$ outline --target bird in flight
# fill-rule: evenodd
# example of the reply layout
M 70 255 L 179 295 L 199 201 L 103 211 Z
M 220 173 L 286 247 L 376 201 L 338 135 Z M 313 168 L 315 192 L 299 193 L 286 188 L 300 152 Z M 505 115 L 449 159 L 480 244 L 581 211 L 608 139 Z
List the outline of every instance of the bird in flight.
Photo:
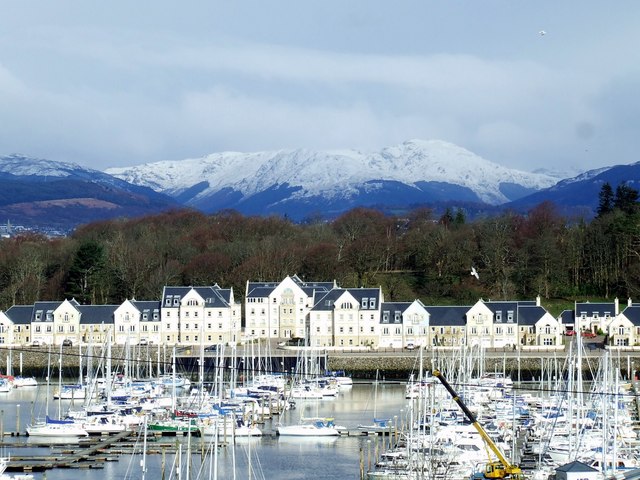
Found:
M 475 278 L 479 280 L 479 275 L 476 270 L 474 266 L 473 268 L 472 266 L 470 274 L 475 277 Z
M 546 31 L 545 30 L 541 30 L 538 32 L 540 36 L 542 36 L 546 35 Z

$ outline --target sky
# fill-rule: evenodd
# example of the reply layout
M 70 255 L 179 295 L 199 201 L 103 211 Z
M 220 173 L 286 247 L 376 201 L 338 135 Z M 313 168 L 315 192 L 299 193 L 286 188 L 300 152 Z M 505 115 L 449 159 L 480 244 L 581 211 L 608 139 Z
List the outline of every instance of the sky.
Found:
M 449 141 L 501 165 L 522 170 L 582 170 L 639 161 L 640 83 L 640 3 L 635 0 L 603 1 L 431 0 L 324 0 L 317 2 L 294 0 L 245 0 L 137 1 L 35 0 L 16 2 L 0 1 L 0 155 L 17 154 L 76 163 L 99 170 L 165 160 L 195 158 L 221 151 L 247 152 L 299 148 L 318 150 L 354 149 L 371 152 L 412 139 Z

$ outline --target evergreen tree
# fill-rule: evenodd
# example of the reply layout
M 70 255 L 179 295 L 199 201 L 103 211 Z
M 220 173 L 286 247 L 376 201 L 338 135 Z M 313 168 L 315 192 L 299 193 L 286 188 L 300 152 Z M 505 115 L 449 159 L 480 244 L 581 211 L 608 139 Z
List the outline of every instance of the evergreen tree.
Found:
M 599 203 L 597 211 L 597 216 L 601 217 L 609 213 L 613 210 L 614 198 L 614 193 L 612 187 L 607 181 L 601 188 L 599 195 Z
M 67 287 L 65 294 L 66 296 L 75 298 L 80 304 L 92 303 L 97 279 L 104 269 L 104 250 L 102 245 L 97 242 L 89 239 L 80 245 L 75 255 L 72 263 L 69 269 L 66 283 Z
M 627 214 L 632 214 L 636 209 L 638 202 L 638 197 L 639 195 L 638 190 L 634 189 L 623 183 L 616 188 L 614 203 L 614 208 L 620 209 L 622 211 Z

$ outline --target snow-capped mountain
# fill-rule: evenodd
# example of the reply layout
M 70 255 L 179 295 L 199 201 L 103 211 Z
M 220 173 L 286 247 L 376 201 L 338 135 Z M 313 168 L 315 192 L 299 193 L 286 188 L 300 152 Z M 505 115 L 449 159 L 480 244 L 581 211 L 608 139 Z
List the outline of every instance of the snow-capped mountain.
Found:
M 76 164 L 28 157 L 16 154 L 0 157 L 0 218 L 8 220 L 15 224 L 42 225 L 68 230 L 80 224 L 105 219 L 146 215 L 178 207 L 177 202 L 170 197 L 146 187 L 133 185 L 100 171 L 86 168 Z
M 558 179 L 548 175 L 529 173 L 510 169 L 491 162 L 461 147 L 442 141 L 411 140 L 376 152 L 362 152 L 353 150 L 321 152 L 302 149 L 248 153 L 232 152 L 214 153 L 201 158 L 158 162 L 131 167 L 107 169 L 107 173 L 133 184 L 146 186 L 172 196 L 185 204 L 207 211 L 213 211 L 223 208 L 234 208 L 245 213 L 260 213 L 279 212 L 298 217 L 306 211 L 346 210 L 357 205 L 394 205 L 454 200 L 499 205 L 555 184 Z

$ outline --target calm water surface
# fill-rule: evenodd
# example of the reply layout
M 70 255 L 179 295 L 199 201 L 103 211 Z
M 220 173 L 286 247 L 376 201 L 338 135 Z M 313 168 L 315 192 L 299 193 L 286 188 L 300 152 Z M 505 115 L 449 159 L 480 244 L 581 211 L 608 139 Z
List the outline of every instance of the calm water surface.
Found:
M 381 447 L 382 437 L 336 437 L 322 439 L 277 437 L 269 435 L 261 438 L 238 440 L 234 449 L 230 446 L 219 450 L 218 479 L 279 479 L 283 480 L 306 479 L 358 479 L 361 454 L 366 468 L 375 451 Z M 376 391 L 372 384 L 356 384 L 335 399 L 318 401 L 298 400 L 296 408 L 268 422 L 262 427 L 264 432 L 273 432 L 278 422 L 285 424 L 297 423 L 301 417 L 333 417 L 336 424 L 355 430 L 359 424 L 371 424 L 375 412 L 376 417 L 402 417 L 407 401 L 404 397 L 404 385 L 380 382 Z M 22 433 L 33 419 L 44 418 L 45 408 L 46 387 L 42 386 L 36 389 L 24 390 L 15 389 L 7 394 L 0 394 L 0 407 L 4 431 L 15 431 L 18 426 Z M 120 455 L 118 462 L 106 462 L 104 468 L 91 470 L 56 469 L 34 474 L 36 479 L 93 480 L 142 479 L 140 463 L 143 455 Z M 5 442 L 28 443 L 28 447 L 4 447 L 4 454 L 16 456 L 54 454 L 60 448 L 32 445 L 32 440 L 22 437 L 5 437 Z M 162 476 L 162 454 L 147 455 L 147 472 L 144 479 L 160 480 Z M 191 456 L 191 478 L 208 479 L 211 466 L 208 460 L 201 466 L 201 454 Z M 69 407 L 69 400 L 61 404 L 50 399 L 49 410 L 51 416 L 56 416 L 60 405 L 63 412 Z M 164 478 L 169 479 L 171 467 L 175 460 L 175 455 L 167 453 Z M 203 439 L 193 437 L 192 441 L 193 450 L 201 451 Z M 179 437 L 179 441 L 184 445 L 183 466 L 186 461 L 187 438 Z M 176 437 L 163 437 L 164 442 L 175 441 Z M 204 470 L 198 474 L 200 467 Z

